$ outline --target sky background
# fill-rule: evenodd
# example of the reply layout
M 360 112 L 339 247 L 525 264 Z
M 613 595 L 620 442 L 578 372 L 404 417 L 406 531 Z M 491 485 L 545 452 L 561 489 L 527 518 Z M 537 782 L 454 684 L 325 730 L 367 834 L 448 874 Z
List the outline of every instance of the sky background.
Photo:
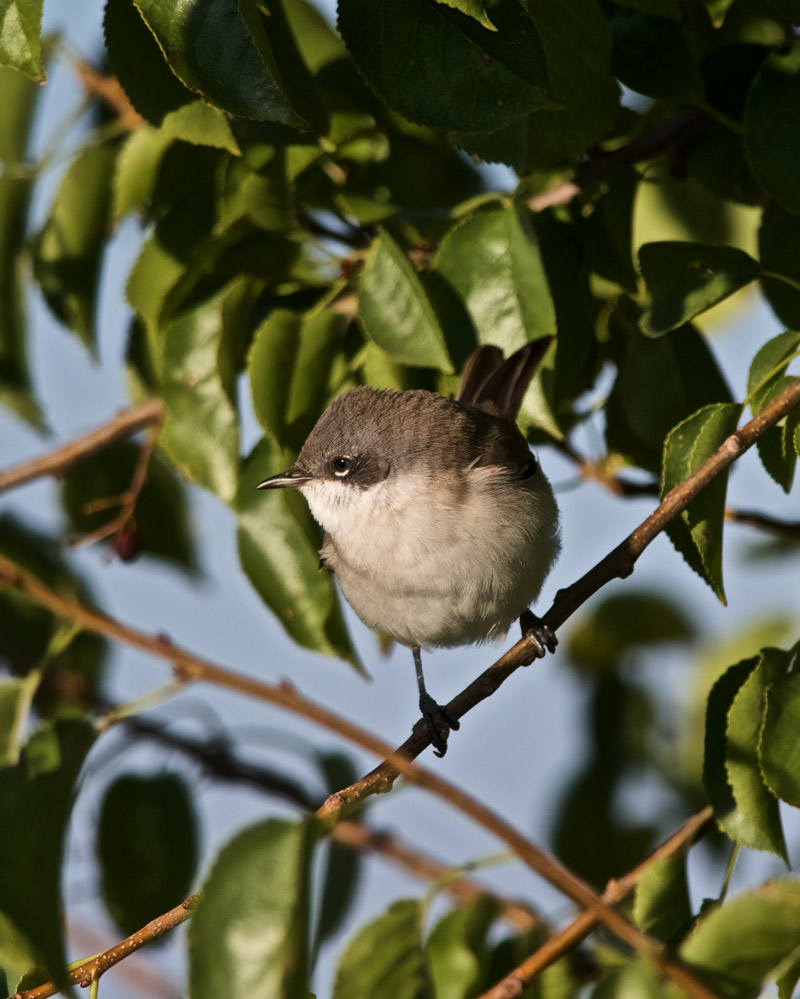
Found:
M 234 515 L 210 495 L 191 488 L 189 498 L 193 526 L 200 540 L 201 578 L 196 582 L 160 563 L 109 561 L 102 545 L 75 551 L 71 557 L 106 612 L 150 633 L 165 632 L 178 643 L 211 660 L 272 683 L 287 676 L 302 693 L 398 745 L 418 715 L 410 651 L 397 647 L 384 659 L 373 636 L 346 610 L 348 625 L 373 681 L 367 683 L 347 665 L 296 648 L 257 596 L 237 564 Z M 425 752 L 422 762 L 484 802 L 541 843 L 547 841 L 561 790 L 586 753 L 586 688 L 560 654 L 517 672 L 496 694 L 466 717 L 442 761 Z M 129 313 L 123 294 L 124 280 L 140 246 L 138 223 L 129 220 L 116 232 L 103 275 L 99 305 L 99 361 L 93 362 L 77 339 L 56 324 L 36 294 L 30 299 L 31 365 L 36 393 L 53 434 L 46 440 L 6 412 L 0 410 L 0 467 L 38 455 L 104 422 L 127 403 L 124 362 Z M 133 750 L 121 734 L 111 733 L 91 753 L 86 791 L 78 800 L 66 883 L 73 957 L 110 947 L 120 937 L 96 903 L 98 887 L 89 832 L 95 824 L 102 787 L 122 771 L 178 770 L 197 785 L 205 867 L 221 844 L 245 825 L 271 814 L 293 814 L 274 800 L 205 780 L 176 755 L 147 745 Z M 761 538 L 750 528 L 729 524 L 724 553 L 728 607 L 722 607 L 661 535 L 640 560 L 632 581 L 611 583 L 603 596 L 632 587 L 666 587 L 709 642 L 769 612 L 796 619 L 800 589 L 796 560 L 771 561 L 765 569 L 747 559 L 748 546 Z M 252 757 L 306 778 L 316 772 L 308 757 L 316 749 L 345 748 L 363 773 L 377 761 L 309 723 L 226 691 L 195 685 L 158 710 L 181 732 L 198 735 L 220 730 L 236 734 Z M 582 575 L 653 510 L 653 499 L 618 500 L 592 483 L 576 484 L 575 468 L 548 447 L 538 454 L 554 486 L 562 513 L 564 551 L 544 590 L 537 610 L 546 611 L 556 591 Z M 406 788 L 376 801 L 370 819 L 377 827 L 401 829 L 408 841 L 432 853 L 466 861 L 497 852 L 495 839 L 427 794 Z M 737 398 L 743 398 L 748 365 L 756 349 L 781 328 L 754 293 L 739 294 L 733 316 L 716 332 L 711 345 Z M 439 651 L 424 658 L 429 690 L 445 703 L 517 638 L 515 634 L 502 646 Z M 754 452 L 738 462 L 730 483 L 729 504 L 797 519 L 798 487 L 788 497 L 767 477 Z M 108 688 L 111 698 L 126 702 L 170 681 L 168 666 L 132 649 L 116 647 L 111 651 Z M 688 695 L 702 643 L 690 654 L 667 646 L 640 659 L 644 680 L 666 704 Z M 369 864 L 347 932 L 383 911 L 392 898 L 422 892 L 415 880 L 379 861 Z M 42 532 L 66 535 L 55 482 L 39 481 L 0 497 L 0 512 L 11 511 Z M 94 60 L 101 47 L 102 4 L 85 0 L 64 5 L 45 4 L 45 27 L 66 26 L 70 45 Z M 557 919 L 568 917 L 572 907 L 519 865 L 509 864 L 486 876 L 501 890 L 528 895 Z M 63 60 L 50 76 L 34 146 L 80 101 L 80 89 Z M 643 819 L 669 806 L 661 790 L 634 779 L 624 794 L 624 807 Z M 719 869 L 702 849 L 691 854 L 694 902 L 719 890 Z M 177 981 L 182 956 L 177 933 L 165 947 L 150 950 L 137 963 Z M 784 869 L 778 859 L 745 852 L 734 877 L 734 889 Z M 115 995 L 162 994 L 156 982 L 129 982 L 130 969 L 115 972 Z M 260 434 L 243 384 L 244 452 L 248 452 Z M 39 226 L 58 177 L 58 164 L 39 192 L 32 225 Z M 800 859 L 800 829 L 794 815 L 786 817 L 790 855 Z M 579 441 L 585 452 L 598 454 L 600 439 L 597 426 Z M 326 996 L 333 967 L 329 956 L 324 962 L 318 995 Z

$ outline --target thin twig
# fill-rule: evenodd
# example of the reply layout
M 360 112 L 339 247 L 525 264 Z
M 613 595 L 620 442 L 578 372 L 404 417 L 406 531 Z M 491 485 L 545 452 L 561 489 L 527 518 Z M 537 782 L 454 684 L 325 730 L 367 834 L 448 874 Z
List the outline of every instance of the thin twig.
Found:
M 774 533 L 793 538 L 800 538 L 800 521 L 790 521 L 765 515 L 756 511 L 740 510 L 726 507 L 725 516 L 727 520 L 748 525 Z
M 87 987 L 97 980 L 110 968 L 137 950 L 160 937 L 187 920 L 199 899 L 199 895 L 195 894 L 190 896 L 173 909 L 151 921 L 133 934 L 100 955 L 68 971 L 67 976 L 71 984 Z M 47 982 L 39 986 L 16 994 L 9 999 L 45 999 L 56 994 L 60 990 L 54 982 Z
M 18 464 L 0 472 L 0 492 L 23 485 L 38 478 L 49 476 L 60 477 L 70 468 L 94 453 L 149 426 L 158 425 L 163 420 L 164 406 L 159 398 L 152 398 L 122 411 L 104 425 L 38 458 Z
M 541 972 L 574 948 L 592 931 L 596 924 L 593 914 L 585 909 L 571 924 L 552 936 L 533 954 L 481 996 L 480 999 L 517 999 Z M 676 855 L 685 850 L 713 827 L 713 816 L 711 808 L 707 807 L 691 817 L 671 836 L 647 858 L 624 876 L 609 883 L 603 895 L 605 901 L 616 904 L 624 899 L 634 888 L 647 868 L 655 861 Z
M 125 92 L 116 77 L 101 73 L 84 60 L 80 60 L 75 63 L 77 73 L 85 90 L 103 100 L 116 114 L 120 122 L 125 128 L 132 130 L 146 127 L 148 123 L 134 108 Z

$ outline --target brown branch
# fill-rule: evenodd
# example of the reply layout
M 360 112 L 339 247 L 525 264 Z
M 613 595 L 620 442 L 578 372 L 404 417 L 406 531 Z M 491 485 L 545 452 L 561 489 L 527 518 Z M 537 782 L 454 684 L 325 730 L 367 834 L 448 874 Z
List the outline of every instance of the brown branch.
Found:
M 94 958 L 66 972 L 70 983 L 86 987 L 98 979 L 110 968 L 137 950 L 160 937 L 187 920 L 199 899 L 199 894 L 190 896 L 173 909 L 153 920 L 118 944 Z M 9 999 L 47 999 L 59 992 L 59 987 L 53 982 L 48 982 L 34 988 L 17 993 Z
M 527 203 L 531 210 L 539 212 L 551 207 L 567 204 L 583 191 L 594 186 L 608 175 L 616 166 L 649 160 L 671 148 L 676 148 L 707 127 L 710 118 L 700 109 L 691 109 L 665 123 L 651 132 L 638 136 L 626 144 L 611 151 L 596 150 L 589 162 L 578 170 L 572 180 L 561 182 L 554 187 L 530 198 Z
M 732 508 L 726 508 L 725 513 L 726 519 L 792 538 L 800 538 L 800 521 L 790 521 L 765 515 L 755 511 L 739 510 Z
M 60 477 L 70 468 L 92 454 L 147 427 L 161 424 L 164 411 L 163 402 L 157 398 L 152 398 L 120 412 L 106 424 L 38 458 L 18 464 L 0 472 L 0 492 L 23 485 L 38 478 L 47 476 Z
M 82 628 L 131 645 L 172 662 L 182 679 L 212 683 L 285 708 L 314 721 L 385 759 L 395 777 L 400 774 L 446 800 L 454 807 L 491 831 L 512 848 L 526 865 L 579 905 L 591 910 L 602 924 L 626 943 L 652 956 L 661 969 L 693 999 L 711 999 L 712 995 L 688 970 L 663 953 L 657 941 L 651 940 L 548 853 L 535 845 L 481 803 L 436 775 L 413 764 L 409 758 L 351 722 L 303 697 L 288 683 L 274 686 L 223 668 L 185 650 L 163 637 L 152 636 L 123 624 L 107 615 L 58 594 L 31 574 L 0 556 L 0 583 L 15 588 L 58 616 L 75 622 Z M 315 814 L 323 826 L 330 829 L 340 820 L 347 805 L 357 798 L 347 791 L 332 794 Z M 361 797 L 375 790 L 375 785 Z
M 576 947 L 592 930 L 596 925 L 592 912 L 584 911 L 566 928 L 550 937 L 542 946 L 505 977 L 482 995 L 479 999 L 517 999 L 542 971 Z M 634 888 L 648 867 L 655 861 L 676 855 L 687 849 L 699 838 L 713 827 L 713 817 L 711 808 L 707 807 L 690 818 L 644 861 L 621 878 L 610 881 L 602 897 L 607 902 L 616 904 L 624 899 Z
M 126 128 L 132 130 L 146 127 L 148 123 L 134 108 L 116 77 L 104 74 L 97 70 L 86 61 L 78 61 L 76 65 L 76 71 L 85 90 L 89 93 L 95 95 L 105 102 L 116 114 L 121 124 Z

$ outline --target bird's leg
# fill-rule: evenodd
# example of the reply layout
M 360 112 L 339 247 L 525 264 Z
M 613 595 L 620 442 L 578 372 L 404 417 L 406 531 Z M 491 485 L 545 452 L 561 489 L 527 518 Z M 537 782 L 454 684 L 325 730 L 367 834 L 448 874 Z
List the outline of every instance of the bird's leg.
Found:
M 442 757 L 446 754 L 448 736 L 450 730 L 459 730 L 460 722 L 449 714 L 446 709 L 435 701 L 427 691 L 424 680 L 422 668 L 420 647 L 412 647 L 419 695 L 419 707 L 426 725 L 431 742 L 434 747 L 435 755 Z
M 544 657 L 547 651 L 554 652 L 557 645 L 557 638 L 550 628 L 538 617 L 529 610 L 525 610 L 520 617 L 520 624 L 523 638 L 527 639 L 533 647 L 535 660 Z

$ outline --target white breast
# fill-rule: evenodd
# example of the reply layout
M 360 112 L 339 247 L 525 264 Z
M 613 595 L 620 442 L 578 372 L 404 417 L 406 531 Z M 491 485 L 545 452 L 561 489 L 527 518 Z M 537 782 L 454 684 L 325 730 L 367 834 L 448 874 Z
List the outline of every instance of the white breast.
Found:
M 548 482 L 540 471 L 523 483 L 508 482 L 492 468 L 479 468 L 450 483 L 416 474 L 393 475 L 367 490 L 336 480 L 313 480 L 302 487 L 313 514 L 331 538 L 322 553 L 338 578 L 344 596 L 365 624 L 408 646 L 452 646 L 501 637 L 536 597 L 559 551 L 557 508 Z

